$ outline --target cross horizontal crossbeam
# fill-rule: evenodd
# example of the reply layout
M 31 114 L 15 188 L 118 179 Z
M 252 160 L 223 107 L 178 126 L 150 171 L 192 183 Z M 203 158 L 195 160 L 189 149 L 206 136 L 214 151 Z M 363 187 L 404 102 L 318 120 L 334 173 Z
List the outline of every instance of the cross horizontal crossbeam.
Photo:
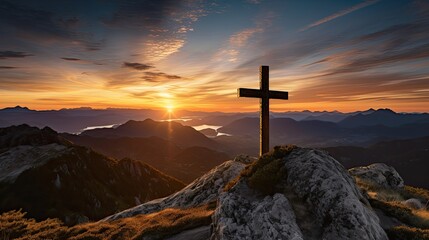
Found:
M 238 97 L 243 97 L 258 98 L 262 98 L 279 99 L 288 100 L 288 92 L 276 91 L 271 91 L 273 90 L 268 91 L 268 94 L 258 89 L 239 88 L 237 91 Z

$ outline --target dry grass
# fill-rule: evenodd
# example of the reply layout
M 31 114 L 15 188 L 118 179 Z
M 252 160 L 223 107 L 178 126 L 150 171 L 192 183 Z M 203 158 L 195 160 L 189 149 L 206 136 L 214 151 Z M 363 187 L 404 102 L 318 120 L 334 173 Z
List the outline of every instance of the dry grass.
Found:
M 371 181 L 362 179 L 358 177 L 355 177 L 355 180 L 360 189 L 368 193 L 371 198 L 373 198 L 384 201 L 403 201 L 412 198 L 418 199 L 422 202 L 429 202 L 429 190 L 408 186 L 407 185 L 400 189 L 396 189 L 386 188 L 378 185 Z
M 420 199 L 427 202 L 428 200 L 429 202 L 429 190 L 409 186 L 405 186 L 402 191 L 402 194 L 407 198 L 415 198 Z
M 37 222 L 33 219 L 29 219 L 25 218 L 25 214 L 20 211 L 11 211 L 0 215 L 0 240 L 17 239 L 68 239 L 72 240 L 95 239 L 103 240 L 124 239 L 140 239 L 149 236 L 153 239 L 162 239 L 167 236 L 173 235 L 184 230 L 206 225 L 210 224 L 215 205 L 212 203 L 201 207 L 186 209 L 175 209 L 171 208 L 163 210 L 159 212 L 145 215 L 139 215 L 128 218 L 120 219 L 110 222 L 97 222 L 82 224 L 71 227 L 66 227 L 58 219 L 49 219 L 41 222 Z
M 21 212 L 21 210 L 16 211 L 12 211 L 4 213 L 0 215 L 0 236 L 2 240 L 15 239 L 28 239 L 31 237 L 22 237 L 25 236 L 32 236 L 31 239 L 49 239 L 56 235 L 56 233 L 66 230 L 61 221 L 57 219 L 48 219 L 37 223 L 34 219 L 29 219 L 25 218 L 26 213 Z
M 362 190 L 368 194 L 371 205 L 375 208 L 379 209 L 389 216 L 397 219 L 403 223 L 404 225 L 394 227 L 385 230 L 391 240 L 429 240 L 429 211 L 426 209 L 413 209 L 403 204 L 402 201 L 412 198 L 418 199 L 422 202 L 427 202 L 429 199 L 429 190 L 407 186 L 401 189 L 392 189 L 383 187 L 373 183 L 373 182 L 355 178 L 357 184 Z
M 358 185 L 360 189 L 367 193 L 372 198 L 383 201 L 402 201 L 407 199 L 402 195 L 400 190 L 398 189 L 392 189 L 383 187 L 379 185 L 375 184 L 371 181 L 366 180 L 358 177 L 355 177 L 356 184 Z
M 429 229 L 429 212 L 423 209 L 417 210 L 412 209 L 406 206 L 399 202 L 390 202 L 382 201 L 375 199 L 369 199 L 372 206 L 381 210 L 388 215 L 396 218 L 402 222 L 410 226 L 425 229 Z

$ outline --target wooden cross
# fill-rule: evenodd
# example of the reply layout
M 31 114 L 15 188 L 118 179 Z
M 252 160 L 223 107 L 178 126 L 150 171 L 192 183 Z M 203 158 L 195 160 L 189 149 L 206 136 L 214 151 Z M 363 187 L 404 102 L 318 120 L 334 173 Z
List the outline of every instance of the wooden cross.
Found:
M 269 151 L 269 99 L 288 99 L 288 92 L 276 91 L 269 91 L 269 66 L 260 66 L 260 89 L 253 89 L 241 88 L 237 89 L 238 97 L 260 98 L 260 109 L 261 107 L 260 116 L 260 156 Z

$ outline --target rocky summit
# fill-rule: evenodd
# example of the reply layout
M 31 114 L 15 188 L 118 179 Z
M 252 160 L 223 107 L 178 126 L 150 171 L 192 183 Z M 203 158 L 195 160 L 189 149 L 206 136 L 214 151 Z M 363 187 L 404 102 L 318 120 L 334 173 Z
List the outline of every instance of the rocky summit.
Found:
M 206 234 L 201 237 L 195 236 L 191 239 L 217 239 L 370 239 L 389 239 L 381 226 L 379 219 L 367 200 L 355 183 L 354 179 L 343 166 L 324 151 L 292 146 L 287 147 L 278 147 L 273 151 L 256 160 L 243 156 L 236 157 L 233 161 L 226 162 L 195 181 L 182 190 L 168 197 L 152 201 L 105 218 L 103 222 L 110 222 L 143 214 L 153 213 L 168 208 L 191 208 L 217 200 L 217 206 L 212 216 L 212 222 L 210 227 L 203 228 Z M 192 230 L 187 230 L 176 236 L 181 236 Z
M 389 239 L 379 223 L 379 219 L 345 168 L 325 152 L 312 149 L 290 147 L 288 148 L 278 148 L 270 155 L 266 155 L 243 171 L 234 185 L 220 196 L 218 206 L 213 216 L 213 228 L 212 239 Z M 268 182 L 272 186 L 265 186 Z

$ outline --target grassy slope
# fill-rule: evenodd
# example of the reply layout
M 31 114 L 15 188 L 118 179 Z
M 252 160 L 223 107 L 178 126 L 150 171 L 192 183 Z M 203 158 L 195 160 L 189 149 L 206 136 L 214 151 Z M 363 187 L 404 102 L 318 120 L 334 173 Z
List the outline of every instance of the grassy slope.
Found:
M 0 215 L 0 240 L 19 239 L 68 239 L 72 240 L 87 239 L 101 240 L 126 239 L 141 239 L 145 237 L 149 237 L 153 239 L 161 239 L 176 234 L 185 230 L 208 225 L 211 223 L 211 216 L 215 208 L 215 203 L 189 209 L 177 209 L 169 208 L 156 213 L 144 215 L 138 215 L 133 217 L 120 219 L 110 222 L 97 222 L 81 224 L 71 227 L 64 226 L 60 220 L 56 219 L 49 219 L 38 222 L 33 219 L 25 217 L 25 214 L 20 211 L 12 211 L 4 213 Z
M 384 212 L 388 216 L 395 218 L 404 224 L 387 229 L 385 229 L 388 235 L 390 240 L 429 240 L 429 211 L 426 209 L 413 209 L 401 203 L 401 202 L 410 198 L 416 198 L 423 202 L 429 202 L 429 191 L 424 189 L 406 186 L 402 189 L 394 190 L 381 187 L 374 184 L 373 183 L 356 178 L 357 185 L 365 192 L 368 193 L 369 199 L 371 206 Z

